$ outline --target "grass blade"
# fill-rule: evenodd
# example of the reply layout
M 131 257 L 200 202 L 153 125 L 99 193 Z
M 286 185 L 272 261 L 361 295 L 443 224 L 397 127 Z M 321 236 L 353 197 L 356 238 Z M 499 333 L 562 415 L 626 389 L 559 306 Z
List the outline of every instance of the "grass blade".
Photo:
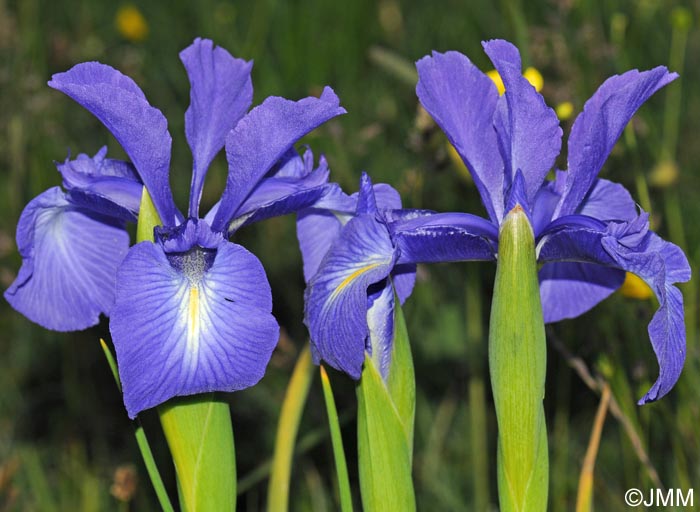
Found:
M 348 472 L 337 411 L 330 382 L 327 374 L 323 366 L 320 367 L 321 378 L 328 417 L 335 462 L 340 500 L 341 512 L 352 512 L 353 508 Z
M 606 415 L 610 402 L 611 395 L 610 388 L 606 383 L 603 389 L 600 403 L 596 415 L 590 439 L 583 463 L 580 475 L 576 507 L 576 512 L 589 512 L 593 510 L 592 504 L 594 468 Z
M 174 512 L 173 508 L 154 459 L 147 437 L 138 417 L 133 423 L 135 431 L 135 437 L 150 479 L 161 507 L 164 512 Z M 121 392 L 121 384 L 115 359 L 111 351 L 104 340 L 100 338 L 100 343 L 118 388 Z
M 268 492 L 268 511 L 288 511 L 290 482 L 292 461 L 297 434 L 301 418 L 307 399 L 310 386 L 314 373 L 309 345 L 307 344 L 299 356 L 285 394 L 278 424 Z

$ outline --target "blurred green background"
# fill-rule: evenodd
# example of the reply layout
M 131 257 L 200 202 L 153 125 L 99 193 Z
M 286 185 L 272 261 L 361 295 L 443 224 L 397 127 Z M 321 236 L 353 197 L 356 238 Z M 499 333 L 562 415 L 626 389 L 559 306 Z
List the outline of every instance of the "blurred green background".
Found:
M 188 81 L 176 54 L 198 36 L 209 37 L 238 57 L 254 60 L 255 105 L 271 94 L 294 98 L 318 93 L 326 83 L 335 89 L 349 114 L 327 124 L 305 140 L 329 159 L 333 178 L 349 192 L 356 190 L 362 169 L 400 190 L 406 206 L 483 213 L 475 188 L 449 154 L 444 137 L 417 109 L 412 62 L 433 50 L 461 50 L 484 70 L 491 69 L 479 41 L 502 36 L 520 46 L 525 66 L 535 66 L 544 79 L 543 97 L 554 107 L 570 101 L 576 114 L 605 77 L 634 67 L 645 69 L 664 63 L 682 77 L 654 97 L 633 120 L 601 172 L 604 177 L 625 184 L 651 216 L 655 230 L 685 249 L 696 273 L 700 262 L 700 145 L 696 140 L 700 131 L 700 2 L 663 1 L 482 0 L 434 2 L 388 0 L 337 2 L 319 0 L 226 2 L 219 0 L 125 3 L 68 1 L 0 0 L 0 282 L 6 289 L 21 264 L 14 242 L 14 228 L 24 205 L 41 191 L 61 183 L 53 162 L 81 152 L 93 154 L 106 143 L 113 158 L 124 154 L 105 129 L 81 107 L 45 85 L 51 75 L 86 60 L 101 60 L 131 76 L 168 119 L 174 140 L 171 179 L 179 205 L 186 205 L 191 162 L 184 136 L 183 114 L 189 102 Z M 626 510 L 623 499 L 626 488 L 690 488 L 700 482 L 700 392 L 696 284 L 684 285 L 689 355 L 679 384 L 663 401 L 640 408 L 634 404 L 654 380 L 658 371 L 645 328 L 657 305 L 617 293 L 581 318 L 550 326 L 546 406 L 550 441 L 551 511 L 573 510 L 583 458 L 589 443 L 602 389 L 609 385 L 613 397 L 602 432 L 593 485 L 597 510 Z M 157 503 L 138 454 L 131 427 L 97 340 L 108 335 L 107 324 L 81 333 L 57 334 L 36 327 L 0 300 L 0 510 L 156 510 Z M 495 510 L 495 423 L 488 383 L 486 336 L 494 265 L 478 263 L 420 267 L 418 285 L 405 308 L 415 358 L 418 395 L 414 474 L 419 510 Z M 238 240 L 260 257 L 269 275 L 283 335 L 264 380 L 254 388 L 231 395 L 240 482 L 239 510 L 261 510 L 265 503 L 267 469 L 283 393 L 297 355 L 307 338 L 302 321 L 303 278 L 292 217 L 248 227 Z M 291 493 L 292 510 L 337 510 L 332 456 L 318 379 L 314 384 L 302 424 Z M 332 372 L 354 487 L 356 479 L 353 384 L 346 377 Z M 142 417 L 164 477 L 174 495 L 174 479 L 156 415 L 147 411 Z M 203 203 L 213 205 L 223 187 L 227 165 L 221 155 L 208 176 Z M 567 134 L 572 118 L 561 122 Z

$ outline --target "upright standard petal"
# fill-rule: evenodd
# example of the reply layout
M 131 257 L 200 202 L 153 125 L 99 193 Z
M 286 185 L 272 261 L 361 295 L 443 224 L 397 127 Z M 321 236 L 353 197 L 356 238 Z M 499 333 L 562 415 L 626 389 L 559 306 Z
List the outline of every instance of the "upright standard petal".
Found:
M 420 102 L 444 132 L 464 161 L 471 173 L 485 207 L 491 220 L 497 224 L 503 217 L 503 163 L 499 156 L 497 139 L 493 127 L 493 119 L 498 99 L 498 93 L 492 81 L 483 73 L 465 56 L 457 52 L 438 53 L 434 51 L 431 57 L 427 56 L 416 62 L 419 78 L 416 90 Z
M 363 172 L 361 176 L 359 189 L 357 198 L 356 215 L 364 215 L 362 214 L 376 215 L 378 211 L 377 200 L 375 196 L 371 179 L 367 173 Z
M 271 291 L 261 264 L 257 258 L 240 246 L 225 241 L 220 237 L 216 248 L 200 246 L 212 246 L 213 236 L 198 229 L 184 229 L 179 235 L 188 238 L 172 246 L 178 248 L 190 245 L 185 252 L 165 252 L 163 246 L 145 241 L 131 248 L 118 272 L 116 301 L 110 324 L 117 355 L 126 408 L 131 419 L 142 410 L 156 406 L 173 397 L 215 391 L 234 391 L 255 385 L 262 377 L 278 338 L 279 328 L 271 312 Z
M 120 222 L 75 206 L 68 202 L 63 193 L 57 186 L 34 198 L 24 210 L 19 221 L 17 231 L 17 244 L 23 260 L 18 276 L 5 294 L 7 301 L 18 311 L 34 322 L 46 328 L 59 331 L 81 330 L 97 324 L 101 313 L 109 314 L 114 302 L 115 277 L 117 269 L 129 247 L 129 237 Z
M 545 234 L 538 245 L 539 261 L 545 263 L 555 261 L 575 261 L 593 263 L 634 273 L 644 280 L 653 290 L 659 302 L 659 308 L 650 322 L 648 331 L 660 368 L 659 377 L 652 387 L 639 402 L 641 404 L 657 400 L 671 389 L 680 375 L 685 357 L 685 333 L 682 294 L 673 284 L 689 281 L 690 277 L 690 268 L 683 252 L 676 246 L 661 239 L 648 229 L 647 215 L 642 215 L 631 222 L 591 223 L 575 225 L 562 219 L 552 231 Z
M 345 112 L 335 93 L 327 86 L 320 98 L 309 97 L 296 102 L 277 97 L 270 97 L 246 115 L 226 137 L 226 151 L 229 168 L 227 183 L 212 228 L 218 231 L 225 231 L 234 214 L 256 185 L 282 156 L 303 136 L 330 119 Z
M 193 154 L 193 173 L 190 194 L 189 214 L 192 218 L 197 216 L 204 180 L 211 161 L 224 146 L 226 136 L 244 115 L 252 103 L 253 91 L 251 76 L 252 62 L 234 58 L 229 52 L 220 47 L 215 47 L 211 40 L 197 38 L 191 45 L 180 53 L 180 57 L 186 69 L 190 83 L 190 105 L 185 115 L 185 127 L 187 140 Z
M 181 217 L 175 206 L 169 184 L 169 173 L 171 137 L 167 129 L 167 121 L 160 111 L 150 105 L 137 85 L 129 78 L 109 66 L 95 62 L 89 62 L 76 65 L 68 71 L 54 75 L 48 85 L 68 95 L 98 118 L 115 137 L 127 153 L 148 190 L 161 219 L 167 225 L 172 225 Z
M 573 214 L 586 195 L 623 130 L 639 107 L 658 90 L 679 76 L 675 73 L 669 73 L 665 67 L 660 66 L 651 70 L 642 72 L 634 70 L 608 78 L 586 103 L 583 111 L 575 120 L 568 143 L 568 173 L 565 191 L 554 217 Z
M 367 312 L 368 308 L 368 290 L 371 285 L 384 281 L 391 271 L 395 260 L 394 250 L 386 226 L 371 215 L 362 215 L 349 221 L 329 250 L 307 289 L 305 304 L 305 323 L 309 330 L 315 356 L 356 379 L 360 378 L 369 331 Z
M 546 105 L 542 97 L 522 74 L 520 56 L 516 47 L 505 40 L 494 40 L 483 43 L 484 48 L 503 80 L 505 92 L 498 102 L 494 122 L 505 167 L 503 190 L 508 190 L 518 170 L 522 171 L 526 186 L 528 200 L 531 204 L 560 151 L 562 133 L 556 113 Z

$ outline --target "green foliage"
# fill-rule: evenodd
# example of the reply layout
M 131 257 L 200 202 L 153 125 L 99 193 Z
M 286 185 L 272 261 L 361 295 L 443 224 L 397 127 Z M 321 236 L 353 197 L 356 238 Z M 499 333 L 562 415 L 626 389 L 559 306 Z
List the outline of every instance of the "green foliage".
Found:
M 154 459 L 152 451 L 144 430 L 138 417 L 134 422 L 135 436 L 138 445 L 151 482 L 158 498 L 160 506 L 163 512 L 173 512 L 173 508 Z M 103 339 L 100 339 L 100 344 L 104 353 L 118 389 L 121 391 L 121 382 L 119 377 L 117 363 L 111 350 Z M 149 197 L 145 193 L 144 198 Z
M 300 354 L 285 393 L 285 398 L 280 411 L 269 483 L 268 494 L 268 511 L 273 512 L 282 512 L 288 510 L 289 494 L 292 475 L 292 463 L 298 430 L 315 370 L 311 358 L 310 348 L 308 344 Z
M 322 365 L 320 369 L 324 398 L 326 404 L 329 426 L 330 430 L 340 498 L 340 508 L 342 512 L 352 512 L 353 508 L 352 503 L 352 497 L 344 448 L 342 440 L 339 420 L 330 381 L 324 367 Z

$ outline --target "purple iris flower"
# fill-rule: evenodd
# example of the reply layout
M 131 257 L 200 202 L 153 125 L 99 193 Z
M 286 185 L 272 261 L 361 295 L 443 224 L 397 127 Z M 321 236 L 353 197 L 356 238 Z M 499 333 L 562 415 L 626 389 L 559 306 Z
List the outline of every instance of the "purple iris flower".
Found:
M 110 67 L 96 62 L 79 64 L 67 72 L 54 75 L 49 85 L 74 99 L 94 115 L 112 132 L 133 163 L 106 161 L 102 150 L 93 160 L 83 155 L 60 166 L 67 194 L 54 187 L 29 203 L 19 222 L 17 238 L 24 263 L 17 279 L 5 295 L 10 303 L 34 321 L 53 329 L 76 330 L 96 324 L 101 312 L 110 315 L 110 328 L 117 354 L 126 407 L 130 417 L 175 396 L 217 391 L 232 391 L 251 386 L 261 378 L 278 338 L 279 327 L 271 313 L 272 303 L 270 288 L 262 265 L 254 255 L 227 239 L 241 226 L 262 219 L 299 210 L 317 201 L 327 190 L 328 169 L 323 159 L 316 170 L 310 150 L 301 158 L 292 147 L 304 135 L 331 118 L 345 112 L 333 91 L 326 87 L 320 98 L 309 97 L 296 102 L 272 96 L 246 114 L 252 100 L 251 63 L 235 58 L 209 41 L 198 39 L 180 54 L 191 84 L 190 105 L 185 115 L 186 137 L 194 158 L 188 213 L 186 217 L 176 208 L 168 181 L 171 141 L 163 114 L 149 104 L 140 88 L 129 78 Z M 123 222 L 136 219 L 142 186 L 146 187 L 163 224 L 154 233 L 155 242 L 142 242 L 129 249 Z M 211 162 L 224 145 L 230 170 L 221 200 L 204 219 L 199 217 L 199 205 L 205 176 Z
M 395 295 L 402 304 L 411 294 L 415 280 L 416 263 L 426 263 L 474 258 L 489 259 L 493 253 L 490 240 L 497 237 L 497 228 L 486 220 L 464 214 L 438 214 L 425 210 L 403 210 L 398 193 L 388 185 L 380 184 L 373 186 L 368 176 L 363 173 L 359 193 L 348 197 L 338 189 L 331 190 L 312 207 L 298 213 L 297 232 L 304 263 L 304 273 L 307 284 L 305 303 L 305 322 L 308 328 L 315 362 L 322 360 L 356 379 L 360 378 L 365 352 L 369 353 L 384 378 L 388 375 L 393 344 Z M 468 222 L 464 230 L 465 217 Z
M 445 133 L 471 172 L 493 228 L 492 234 L 486 237 L 495 250 L 489 258 L 496 259 L 498 227 L 510 210 L 519 203 L 529 215 L 535 236 L 538 261 L 543 265 L 539 273 L 541 297 L 545 323 L 554 322 L 583 314 L 622 285 L 626 271 L 636 274 L 650 286 L 658 298 L 659 308 L 650 322 L 648 332 L 661 370 L 658 379 L 638 403 L 642 404 L 656 400 L 669 392 L 679 377 L 685 358 L 685 337 L 682 294 L 673 284 L 690 280 L 690 268 L 684 253 L 676 246 L 663 240 L 649 229 L 648 214 L 639 211 L 627 190 L 622 186 L 597 177 L 610 151 L 634 113 L 651 95 L 677 77 L 662 66 L 643 72 L 634 70 L 609 78 L 588 101 L 573 125 L 568 141 L 568 171 L 556 171 L 552 181 L 546 179 L 561 148 L 561 130 L 555 113 L 521 74 L 521 61 L 518 49 L 506 41 L 492 40 L 482 45 L 505 83 L 505 93 L 500 99 L 493 82 L 463 55 L 457 52 L 437 53 L 417 61 L 419 80 L 416 91 L 422 104 Z M 483 232 L 483 219 L 474 218 L 474 233 Z M 475 254 L 470 259 L 483 259 L 483 253 Z M 466 220 L 461 226 L 468 229 Z

